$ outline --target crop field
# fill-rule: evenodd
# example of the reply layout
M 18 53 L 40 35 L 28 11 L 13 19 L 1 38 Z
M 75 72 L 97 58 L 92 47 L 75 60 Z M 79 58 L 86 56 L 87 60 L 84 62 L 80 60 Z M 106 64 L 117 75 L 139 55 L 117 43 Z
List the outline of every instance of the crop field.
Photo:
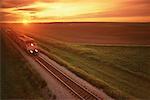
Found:
M 60 27 L 62 25 L 53 25 L 45 24 L 40 25 L 38 24 L 31 28 L 28 26 L 19 29 L 18 25 L 16 30 L 26 34 L 32 37 L 37 41 L 40 46 L 48 51 L 51 58 L 60 64 L 67 68 L 73 72 L 77 75 L 99 88 L 101 88 L 109 95 L 115 98 L 120 99 L 131 98 L 150 99 L 150 91 L 148 90 L 150 87 L 150 46 L 145 46 L 140 44 L 150 44 L 150 39 L 149 28 L 150 24 L 120 24 L 118 25 L 104 24 L 104 26 L 100 25 L 97 26 L 94 24 L 83 27 L 84 25 L 81 27 L 80 24 L 76 24 L 75 26 L 71 24 L 69 28 L 66 24 L 66 26 Z M 118 44 L 121 46 L 115 46 L 110 44 Z M 110 46 L 102 45 L 102 44 L 108 44 Z M 137 44 L 136 46 L 129 44 Z M 79 29 L 77 27 L 77 26 L 81 28 Z M 37 28 L 35 31 L 35 26 Z M 127 44 L 126 46 L 123 44 Z
M 51 38 L 59 40 L 66 42 L 77 43 L 81 43 L 100 44 L 150 44 L 150 33 L 149 35 L 150 29 L 150 23 L 98 23 L 94 22 L 96 23 L 40 23 L 27 25 L 17 24 L 10 24 L 10 26 L 14 28 L 16 30 L 18 30 L 22 32 L 34 35 L 45 35 Z

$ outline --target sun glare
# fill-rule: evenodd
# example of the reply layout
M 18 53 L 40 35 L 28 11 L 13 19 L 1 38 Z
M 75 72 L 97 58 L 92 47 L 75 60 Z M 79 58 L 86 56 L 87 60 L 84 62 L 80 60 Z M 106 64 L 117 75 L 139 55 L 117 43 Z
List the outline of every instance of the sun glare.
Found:
M 25 19 L 24 20 L 23 18 L 22 23 L 26 25 L 27 24 L 29 23 L 29 20 Z
M 37 2 L 39 3 L 35 3 L 34 6 L 36 6 L 40 8 L 40 7 L 43 8 L 42 10 L 35 13 L 34 15 L 38 18 L 44 18 L 57 17 L 55 18 L 60 17 L 64 18 L 72 16 L 74 17 L 75 16 L 81 15 L 87 13 L 95 13 L 99 11 L 99 9 L 102 10 L 106 8 L 106 7 L 102 5 L 104 4 L 95 3 L 91 3 L 91 5 L 88 4 L 90 3 L 84 3 L 84 5 L 79 3 L 73 4 L 75 3 L 45 3 Z M 102 6 L 101 7 L 101 8 L 98 7 Z
M 6 0 L 6 4 L 6 6 L 8 6 L 12 5 L 10 4 L 15 5 L 11 7 L 3 7 L 0 11 L 5 18 L 2 21 L 0 18 L 0 22 L 9 22 L 13 21 L 15 22 L 19 22 L 23 24 L 26 24 L 34 22 L 49 22 L 60 21 L 58 22 L 65 21 L 91 21 L 139 21 L 149 22 L 149 18 L 150 16 L 141 12 L 148 12 L 148 7 L 138 3 L 131 2 L 131 4 L 129 2 L 133 0 L 127 0 L 127 2 L 122 1 L 118 0 L 25 0 L 27 4 L 22 5 L 22 0 Z M 142 6 L 143 8 L 144 9 L 140 9 Z M 16 4 L 17 7 L 15 7 Z M 5 1 L 5 0 L 1 0 L 4 1 Z

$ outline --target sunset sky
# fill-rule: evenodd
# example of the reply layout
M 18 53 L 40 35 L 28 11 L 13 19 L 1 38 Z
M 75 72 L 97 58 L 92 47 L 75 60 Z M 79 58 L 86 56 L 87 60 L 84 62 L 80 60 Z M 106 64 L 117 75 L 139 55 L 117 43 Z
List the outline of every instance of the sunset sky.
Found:
M 26 23 L 31 22 L 78 22 L 84 21 L 93 22 L 143 22 L 150 22 L 150 0 L 1 0 L 0 2 L 1 6 L 0 13 L 1 15 L 0 22 L 22 22 Z

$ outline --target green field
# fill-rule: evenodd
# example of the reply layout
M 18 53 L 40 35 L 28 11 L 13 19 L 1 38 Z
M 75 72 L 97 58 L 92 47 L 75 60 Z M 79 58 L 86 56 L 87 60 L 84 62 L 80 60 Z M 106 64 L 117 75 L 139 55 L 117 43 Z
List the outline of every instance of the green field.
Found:
M 31 65 L 19 54 L 18 53 L 18 52 L 6 37 L 5 35 L 2 35 L 1 48 L 2 53 L 1 74 L 1 100 L 16 99 L 33 99 L 44 100 L 45 98 L 42 94 L 42 89 L 46 87 L 46 84 L 44 80 L 40 78 L 40 76 L 34 71 L 36 70 L 31 69 Z M 49 90 L 49 95 L 51 95 L 51 93 Z
M 36 37 L 34 36 L 35 39 L 40 42 L 38 44 L 43 48 L 49 51 L 49 53 L 50 57 L 76 74 L 96 86 L 100 88 L 103 88 L 106 93 L 115 98 L 120 99 L 131 98 L 150 99 L 150 91 L 148 90 L 150 87 L 150 51 L 150 47 L 142 46 L 108 46 L 88 45 L 72 44 L 60 42 L 52 39 L 48 39 L 48 37 Z
M 146 99 L 150 99 L 150 90 L 148 90 L 150 87 L 150 46 L 140 46 L 144 44 L 150 45 L 150 38 L 149 29 L 150 23 L 46 23 L 38 24 L 31 24 L 28 26 L 24 26 L 20 24 L 15 24 L 9 25 L 12 29 L 19 33 L 28 35 L 36 39 L 39 45 L 40 46 L 48 51 L 51 58 L 57 62 L 70 70 L 80 77 L 86 80 L 101 89 L 101 88 L 109 95 L 115 98 L 120 99 L 135 98 Z M 110 45 L 113 44 L 118 44 L 121 46 L 116 46 Z M 110 44 L 109 47 L 103 44 Z M 104 45 L 95 45 L 92 44 L 102 44 Z

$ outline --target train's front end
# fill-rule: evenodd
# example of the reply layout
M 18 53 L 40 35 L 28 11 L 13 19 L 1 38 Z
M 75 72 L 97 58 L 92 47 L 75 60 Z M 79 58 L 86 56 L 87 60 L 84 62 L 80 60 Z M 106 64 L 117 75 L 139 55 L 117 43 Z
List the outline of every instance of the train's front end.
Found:
M 28 42 L 27 49 L 27 50 L 30 54 L 37 55 L 39 51 L 38 50 L 37 46 L 34 42 L 30 42 L 29 44 Z

